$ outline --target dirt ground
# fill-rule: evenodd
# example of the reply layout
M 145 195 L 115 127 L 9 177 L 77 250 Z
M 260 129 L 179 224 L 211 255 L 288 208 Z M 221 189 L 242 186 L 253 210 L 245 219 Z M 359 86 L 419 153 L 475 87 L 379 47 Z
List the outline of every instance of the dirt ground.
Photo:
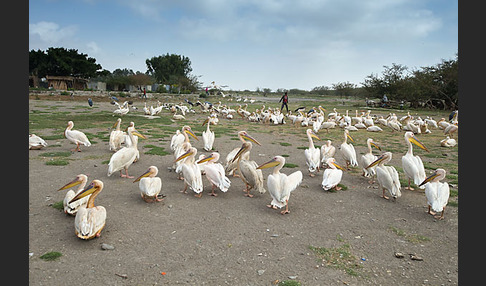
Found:
M 303 150 L 295 147 L 308 145 L 303 130 L 300 136 L 270 130 L 262 126 L 260 131 L 247 131 L 261 142 L 262 146 L 253 145 L 251 158 L 260 164 L 279 154 L 288 154 L 287 163 L 297 164 L 299 168 L 283 168 L 282 172 L 288 174 L 300 169 L 304 175 L 303 183 L 291 194 L 289 204 L 290 214 L 284 215 L 265 206 L 271 201 L 269 193 L 257 194 L 252 198 L 242 196 L 244 185 L 240 178 L 230 178 L 232 185 L 227 193 L 218 192 L 218 197 L 209 196 L 210 186 L 203 176 L 205 190 L 201 198 L 194 197 L 192 193 L 182 194 L 183 182 L 167 169 L 172 165 L 173 156 L 146 155 L 143 139 L 139 139 L 140 160 L 129 168 L 130 175 L 139 176 L 151 165 L 157 166 L 163 183 L 162 192 L 166 197 L 161 203 L 145 203 L 141 198 L 137 183 L 132 183 L 133 179 L 120 178 L 117 173 L 107 177 L 107 165 L 102 163 L 110 158 L 108 143 L 101 140 L 89 147 L 81 146 L 82 151 L 69 155 L 70 163 L 65 166 L 52 166 L 44 164 L 48 159 L 38 156 L 44 152 L 69 151 L 76 146 L 64 139 L 47 140 L 48 148 L 29 151 L 29 281 L 31 285 L 207 285 L 273 285 L 277 281 L 292 280 L 298 281 L 303 285 L 458 285 L 458 207 L 447 207 L 444 220 L 439 221 L 427 214 L 426 199 L 423 191 L 402 190 L 402 196 L 395 202 L 382 199 L 376 183 L 371 186 L 358 170 L 344 173 L 342 183 L 349 189 L 336 192 L 326 192 L 320 187 L 322 171 L 315 177 L 308 176 Z M 83 241 L 74 235 L 74 219 L 51 206 L 64 198 L 65 191 L 55 191 L 81 173 L 87 174 L 90 180 L 101 179 L 105 187 L 94 203 L 107 209 L 106 225 L 99 238 Z M 349 244 L 349 252 L 356 257 L 359 275 L 350 275 L 343 269 L 330 267 L 308 247 L 338 248 Z M 50 101 L 29 99 L 29 110 L 47 110 L 55 102 L 59 106 L 56 111 L 75 112 L 72 107 L 81 103 L 75 101 Z M 235 134 L 222 134 L 215 142 L 214 147 L 224 158 L 229 151 L 241 146 Z M 45 261 L 39 256 L 51 251 L 61 252 L 63 256 L 53 261 Z M 401 157 L 407 150 L 403 143 L 403 152 L 395 153 L 390 165 L 401 166 Z M 100 110 L 110 112 L 115 109 L 107 102 L 97 102 Z M 202 139 L 198 141 L 191 140 L 192 145 L 205 154 Z M 163 138 L 159 143 L 169 151 L 170 138 Z M 114 246 L 113 250 L 102 250 L 102 243 Z M 341 136 L 332 140 L 336 147 L 343 141 Z M 422 261 L 410 259 L 409 253 L 422 257 Z M 360 146 L 356 148 L 357 154 L 365 153 L 365 147 Z M 94 133 L 101 131 L 98 127 L 82 131 Z M 263 173 L 266 180 L 272 169 L 264 169 Z M 394 252 L 402 252 L 405 258 L 396 258 Z M 272 142 L 289 142 L 290 146 L 282 146 Z M 336 159 L 341 163 L 341 153 L 337 150 Z M 174 121 L 174 132 L 182 126 Z M 193 118 L 204 118 L 203 114 L 195 114 Z M 137 113 L 142 114 L 140 102 Z

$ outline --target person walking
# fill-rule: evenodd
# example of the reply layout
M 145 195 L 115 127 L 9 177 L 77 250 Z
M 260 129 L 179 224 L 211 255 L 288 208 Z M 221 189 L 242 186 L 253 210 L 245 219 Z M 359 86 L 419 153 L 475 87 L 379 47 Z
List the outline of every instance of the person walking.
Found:
M 143 93 L 142 98 L 143 98 L 147 99 L 146 90 L 145 86 L 143 89 Z
M 283 107 L 285 106 L 287 113 L 289 112 L 288 109 L 288 96 L 286 91 L 283 96 L 280 98 L 279 103 L 282 102 L 281 111 L 282 113 L 283 111 Z

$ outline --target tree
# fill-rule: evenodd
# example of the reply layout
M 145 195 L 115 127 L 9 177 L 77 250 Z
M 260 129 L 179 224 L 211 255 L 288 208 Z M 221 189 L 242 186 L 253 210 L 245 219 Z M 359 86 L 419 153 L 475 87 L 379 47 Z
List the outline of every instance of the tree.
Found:
M 332 88 L 336 91 L 336 93 L 342 97 L 343 96 L 348 96 L 352 93 L 356 86 L 356 85 L 349 82 L 338 82 L 340 83 L 332 84 Z
M 44 77 L 48 75 L 55 76 L 71 76 L 85 78 L 95 77 L 98 71 L 102 69 L 101 65 L 96 63 L 96 59 L 88 56 L 87 54 L 79 53 L 77 49 L 54 48 L 50 47 L 45 52 L 40 50 L 35 51 L 31 50 L 29 53 L 29 74 Z
M 147 73 L 155 78 L 156 81 L 163 84 L 177 84 L 181 77 L 187 77 L 192 70 L 191 66 L 191 62 L 189 58 L 184 56 L 173 54 L 169 55 L 168 53 L 165 55 L 151 58 L 146 60 L 147 69 Z

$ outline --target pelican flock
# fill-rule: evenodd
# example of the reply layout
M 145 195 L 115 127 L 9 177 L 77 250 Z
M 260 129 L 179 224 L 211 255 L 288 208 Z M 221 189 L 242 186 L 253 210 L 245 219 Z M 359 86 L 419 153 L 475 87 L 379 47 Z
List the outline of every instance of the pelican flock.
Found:
M 190 136 L 199 141 L 198 135 L 185 123 L 195 110 L 182 104 L 169 104 L 157 102 L 157 107 L 148 109 L 145 102 L 144 114 L 162 114 L 164 109 L 172 113 L 172 119 L 181 120 L 183 126 L 176 129 L 173 136 L 168 137 L 168 147 L 175 159 L 171 161 L 184 184 L 181 192 L 186 193 L 188 188 L 201 198 L 206 182 L 211 191 L 208 195 L 219 196 L 217 192 L 226 193 L 236 185 L 230 176 L 239 177 L 244 185 L 244 197 L 254 197 L 252 190 L 264 197 L 267 189 L 271 200 L 266 206 L 272 209 L 283 209 L 280 214 L 289 214 L 289 197 L 304 181 L 302 169 L 286 174 L 281 172 L 286 165 L 285 155 L 274 155 L 271 160 L 261 163 L 266 154 L 256 154 L 254 160 L 249 159 L 253 144 L 262 145 L 246 131 L 236 132 L 242 147 L 230 148 L 227 153 L 212 151 L 216 133 L 209 126 L 223 124 L 229 120 L 244 120 L 267 127 L 284 124 L 296 129 L 305 128 L 308 145 L 305 149 L 301 161 L 305 162 L 309 177 L 306 186 L 318 186 L 325 191 L 342 189 L 339 185 L 343 179 L 343 171 L 358 166 L 354 139 L 350 134 L 350 130 L 367 138 L 364 131 L 385 133 L 405 139 L 407 150 L 401 158 L 401 171 L 397 171 L 392 152 L 386 151 L 380 154 L 373 154 L 373 147 L 381 152 L 382 148 L 371 138 L 366 139 L 366 147 L 356 145 L 365 153 L 360 156 L 359 161 L 363 176 L 369 179 L 375 176 L 384 199 L 398 199 L 402 196 L 400 178 L 408 180 L 407 190 L 413 190 L 412 183 L 426 192 L 415 192 L 427 199 L 427 213 L 440 220 L 444 219 L 444 211 L 450 196 L 449 184 L 443 181 L 446 177 L 446 171 L 438 167 L 429 177 L 425 177 L 425 169 L 421 158 L 413 153 L 413 144 L 426 152 L 431 152 L 418 138 L 439 130 L 446 139 L 437 142 L 437 146 L 454 147 L 458 142 L 451 137 L 457 132 L 457 115 L 448 123 L 444 118 L 437 122 L 428 116 L 423 120 L 409 112 L 399 119 L 395 114 L 372 116 L 370 111 L 356 112 L 352 118 L 347 110 L 341 115 L 335 107 L 332 113 L 325 114 L 326 110 L 321 106 L 312 108 L 306 113 L 304 108 L 284 114 L 278 109 L 262 106 L 251 113 L 248 104 L 233 109 L 224 104 L 200 103 L 202 113 L 210 112 L 203 124 L 208 124 L 201 134 L 204 142 L 191 144 Z M 137 183 L 141 198 L 146 202 L 161 202 L 166 195 L 161 195 L 167 178 L 162 165 L 152 165 L 136 178 L 128 174 L 128 169 L 140 156 L 137 138 L 148 139 L 136 130 L 132 121 L 126 131 L 121 130 L 121 118 L 117 118 L 109 134 L 108 149 L 114 152 L 109 159 L 107 177 L 118 171 L 121 177 L 134 179 L 132 183 Z M 84 240 L 99 237 L 105 225 L 106 209 L 102 206 L 94 206 L 95 199 L 104 187 L 104 183 L 99 179 L 93 180 L 87 187 L 88 177 L 80 173 L 71 181 L 57 190 L 67 190 L 63 202 L 64 213 L 75 216 L 75 235 Z M 80 145 L 88 147 L 92 145 L 84 132 L 73 130 L 74 122 L 69 121 L 63 135 L 77 147 L 73 151 L 81 152 Z M 336 163 L 336 148 L 332 144 L 330 128 L 341 128 L 344 139 L 338 150 L 346 165 Z M 48 146 L 46 141 L 31 133 L 29 137 L 29 149 L 39 149 Z M 313 139 L 321 140 L 318 135 L 324 128 L 328 138 L 321 147 L 315 147 Z M 128 103 L 124 101 L 113 114 L 121 115 L 128 113 Z M 325 169 L 321 181 L 317 183 L 314 178 L 321 168 Z M 268 177 L 264 178 L 262 169 L 273 168 Z M 351 170 L 344 178 L 355 175 Z M 237 118 L 229 117 L 233 113 L 238 113 Z M 376 125 L 389 126 L 385 130 Z M 224 162 L 218 162 L 221 157 Z

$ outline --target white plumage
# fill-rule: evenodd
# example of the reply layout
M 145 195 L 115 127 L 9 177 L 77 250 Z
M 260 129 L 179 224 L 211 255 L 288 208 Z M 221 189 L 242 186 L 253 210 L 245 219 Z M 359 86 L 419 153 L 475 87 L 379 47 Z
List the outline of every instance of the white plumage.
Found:
M 257 169 L 262 169 L 271 167 L 275 167 L 272 173 L 268 175 L 267 182 L 267 187 L 272 198 L 271 204 L 266 207 L 277 208 L 281 208 L 285 205 L 286 209 L 280 213 L 285 214 L 290 212 L 288 209 L 288 203 L 290 196 L 291 192 L 295 190 L 299 186 L 303 179 L 303 175 L 301 171 L 296 171 L 288 175 L 279 172 L 284 165 L 286 159 L 280 156 L 275 156 L 273 159 L 257 167 Z
M 47 146 L 48 144 L 40 137 L 34 134 L 30 134 L 29 137 L 29 150 L 37 150 L 42 149 L 42 148 Z
M 377 181 L 382 189 L 382 197 L 386 199 L 390 199 L 384 194 L 386 189 L 394 199 L 395 199 L 401 196 L 399 176 L 397 170 L 392 166 L 385 166 L 384 164 L 388 162 L 392 159 L 392 152 L 385 152 L 376 160 L 367 167 L 368 168 L 372 167 L 377 165 L 376 170 Z
M 435 212 L 441 212 L 440 216 L 433 216 L 438 219 L 443 219 L 444 211 L 448 201 L 450 195 L 450 191 L 449 186 L 447 182 L 439 182 L 445 178 L 446 171 L 440 168 L 435 170 L 433 174 L 424 180 L 420 185 L 425 185 L 425 194 L 427 199 L 428 209 L 428 214 L 435 215 L 435 213 L 431 212 L 431 208 Z
M 347 143 L 347 138 L 354 142 L 354 141 L 350 135 L 348 130 L 344 130 L 344 141 L 340 146 L 340 150 L 346 163 L 346 168 L 349 169 L 349 166 L 355 167 L 359 165 L 358 164 L 356 157 L 356 153 L 355 149 L 353 145 L 349 143 Z
M 419 156 L 413 154 L 412 142 L 424 150 L 428 151 L 428 149 L 416 138 L 412 132 L 406 132 L 404 135 L 405 141 L 408 146 L 408 150 L 406 154 L 402 158 L 402 167 L 408 179 L 408 185 L 407 189 L 413 190 L 410 185 L 413 179 L 414 184 L 418 186 L 425 178 L 425 171 L 423 163 Z M 424 189 L 424 186 L 420 186 L 419 188 Z
M 329 190 L 335 188 L 336 190 L 340 190 L 342 188 L 337 186 L 340 182 L 342 178 L 343 171 L 342 170 L 343 168 L 336 163 L 334 158 L 331 157 L 326 160 L 326 164 L 330 167 L 323 171 L 323 178 L 321 184 L 322 188 L 325 190 Z
M 185 158 L 186 159 L 180 166 L 182 174 L 184 178 L 184 188 L 181 192 L 186 193 L 188 187 L 196 193 L 195 197 L 201 197 L 203 190 L 203 185 L 201 172 L 199 168 L 198 164 L 195 163 L 195 156 L 197 153 L 197 149 L 193 147 L 190 147 L 189 150 L 177 158 L 176 161 L 179 161 Z
M 380 147 L 374 143 L 373 139 L 369 138 L 367 140 L 367 144 L 368 152 L 362 155 L 361 158 L 361 163 L 363 170 L 363 176 L 369 178 L 373 177 L 376 173 L 376 167 L 371 167 L 367 169 L 366 167 L 369 165 L 378 158 L 377 156 L 372 153 L 372 145 L 376 147 L 376 148 L 380 150 Z
M 74 125 L 73 121 L 68 121 L 68 124 L 65 130 L 64 134 L 67 139 L 71 142 L 77 145 L 77 147 L 71 151 L 76 151 L 81 152 L 80 147 L 79 149 L 80 144 L 82 144 L 87 147 L 91 146 L 91 143 L 87 137 L 83 132 L 76 130 L 72 130 L 72 129 Z
M 120 171 L 120 177 L 129 178 L 135 178 L 128 175 L 128 169 L 137 157 L 139 153 L 137 147 L 137 143 L 134 138 L 135 135 L 141 138 L 146 139 L 146 137 L 138 132 L 134 127 L 129 127 L 127 132 L 133 144 L 129 147 L 124 147 L 120 149 L 111 156 L 110 161 L 108 165 L 108 170 L 107 175 L 110 176 L 116 171 Z M 122 174 L 122 170 L 125 170 L 125 175 Z
M 309 148 L 304 150 L 305 160 L 306 158 L 306 164 L 310 173 L 310 176 L 315 176 L 315 174 L 314 173 L 319 171 L 320 165 L 320 149 L 316 148 L 315 148 L 312 137 L 313 138 L 317 138 L 315 139 L 320 140 L 318 136 L 310 129 L 310 128 L 306 130 L 306 134 L 308 138 L 309 142 Z
M 215 138 L 215 134 L 213 130 L 212 132 L 210 129 L 210 120 L 209 122 L 210 117 L 208 117 L 208 118 L 203 125 L 207 123 L 207 127 L 206 131 L 203 131 L 202 135 L 203 139 L 203 143 L 204 145 L 203 149 L 207 151 L 211 151 L 212 150 Z
M 210 183 L 212 187 L 212 191 L 209 195 L 216 196 L 218 195 L 214 191 L 216 187 L 223 192 L 227 192 L 231 185 L 231 181 L 226 177 L 224 168 L 221 163 L 216 162 L 220 159 L 220 154 L 214 151 L 211 155 L 203 158 L 196 163 L 200 164 L 206 162 L 207 162 L 204 166 L 204 170 L 206 178 Z
M 162 186 L 162 182 L 160 178 L 156 177 L 158 173 L 158 168 L 155 166 L 150 166 L 146 172 L 141 175 L 133 181 L 134 183 L 139 181 L 139 187 L 141 194 L 142 199 L 147 202 L 161 201 L 164 199 L 159 199 L 158 196 L 161 190 Z
M 74 216 L 77 212 L 80 207 L 82 206 L 86 207 L 88 200 L 90 196 L 89 195 L 71 203 L 69 203 L 73 198 L 83 190 L 87 182 L 88 178 L 85 174 L 78 174 L 74 180 L 61 187 L 58 191 L 64 190 L 75 186 L 79 184 L 79 186 L 76 192 L 73 190 L 68 190 L 63 200 L 64 213 Z
M 323 167 L 327 167 L 327 162 L 326 164 L 327 159 L 334 157 L 336 150 L 335 146 L 332 145 L 332 141 L 331 140 L 327 140 L 321 147 L 321 166 Z
M 103 182 L 99 180 L 93 180 L 91 184 L 86 188 L 76 195 L 69 203 L 71 203 L 88 195 L 92 195 L 89 199 L 86 207 L 82 206 L 79 208 L 75 218 L 75 233 L 79 238 L 84 239 L 91 239 L 95 237 L 99 237 L 101 232 L 105 225 L 106 217 L 106 209 L 102 206 L 95 206 L 94 201 L 96 197 L 103 188 Z

